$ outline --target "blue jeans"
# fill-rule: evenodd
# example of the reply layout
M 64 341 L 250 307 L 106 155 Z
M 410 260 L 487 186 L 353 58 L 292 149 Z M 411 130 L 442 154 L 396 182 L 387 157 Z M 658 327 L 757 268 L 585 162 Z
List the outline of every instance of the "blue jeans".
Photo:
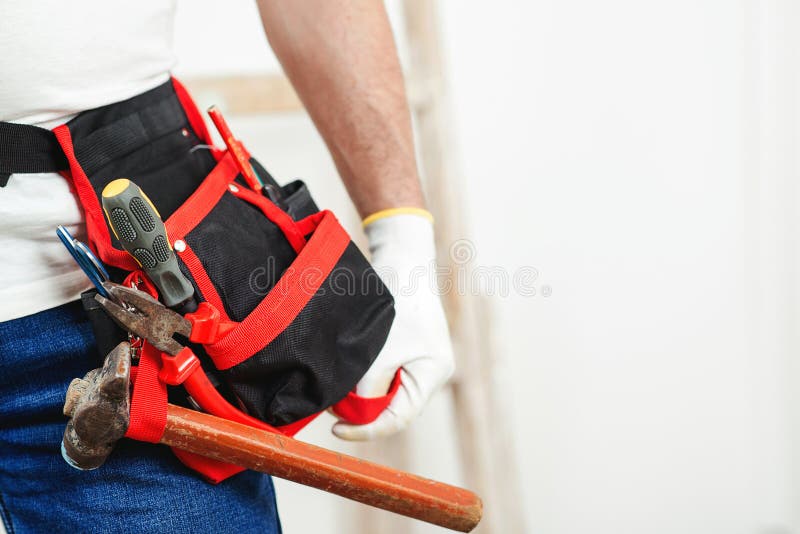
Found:
M 96 471 L 82 472 L 69 467 L 61 457 L 59 448 L 66 420 L 62 413 L 65 392 L 72 378 L 83 376 L 96 362 L 93 333 L 79 303 L 72 303 L 30 316 L 0 324 L 0 513 L 9 534 L 36 532 L 199 532 L 272 533 L 281 532 L 271 477 L 250 471 L 239 474 L 216 486 L 210 485 L 182 465 L 167 447 L 124 439 L 120 441 L 106 463 Z

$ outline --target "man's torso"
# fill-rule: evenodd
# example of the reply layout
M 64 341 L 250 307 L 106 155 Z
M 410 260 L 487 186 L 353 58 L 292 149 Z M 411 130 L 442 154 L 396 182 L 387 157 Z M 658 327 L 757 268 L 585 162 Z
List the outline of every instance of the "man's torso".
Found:
M 126 99 L 165 82 L 174 63 L 172 43 L 174 0 L 143 0 L 136 2 L 105 2 L 90 0 L 74 3 L 51 0 L 39 0 L 35 2 L 5 2 L 0 25 L 0 120 L 52 128 L 82 111 Z M 80 239 L 85 239 L 82 215 L 68 181 L 59 174 L 12 175 L 6 188 L 0 188 L 0 249 L 8 251 L 0 268 L 0 321 L 28 315 L 76 299 L 88 282 L 56 237 L 55 228 L 62 223 Z

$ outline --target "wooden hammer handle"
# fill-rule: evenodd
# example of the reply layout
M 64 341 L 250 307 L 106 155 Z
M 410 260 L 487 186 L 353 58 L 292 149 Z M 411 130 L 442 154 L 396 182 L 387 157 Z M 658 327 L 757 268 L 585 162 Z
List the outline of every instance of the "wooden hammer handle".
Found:
M 234 464 L 330 492 L 365 504 L 462 532 L 470 532 L 481 519 L 482 505 L 480 498 L 470 491 L 362 460 L 276 434 L 170 404 L 168 408 L 167 424 L 161 443 L 222 461 Z

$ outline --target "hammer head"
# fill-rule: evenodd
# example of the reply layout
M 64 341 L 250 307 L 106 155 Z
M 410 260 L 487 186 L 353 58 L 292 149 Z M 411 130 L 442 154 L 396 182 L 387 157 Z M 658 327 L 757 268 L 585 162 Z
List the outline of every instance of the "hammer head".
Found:
M 91 370 L 83 379 L 74 379 L 69 387 L 64 407 L 64 414 L 71 418 L 66 426 L 62 443 L 62 455 L 69 465 L 82 470 L 95 469 L 103 464 L 117 442 L 126 433 L 130 420 L 130 345 L 126 342 L 122 342 L 107 356 L 103 368 Z

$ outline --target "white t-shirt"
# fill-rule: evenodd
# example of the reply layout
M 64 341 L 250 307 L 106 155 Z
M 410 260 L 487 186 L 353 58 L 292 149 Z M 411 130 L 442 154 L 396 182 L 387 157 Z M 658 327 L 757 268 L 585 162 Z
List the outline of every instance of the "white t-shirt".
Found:
M 52 128 L 67 121 L 79 112 L 126 99 L 165 83 L 175 61 L 172 43 L 175 0 L 138 0 L 134 2 L 87 0 L 68 2 L 61 0 L 3 2 L 0 18 L 0 120 Z M 4 251 L 0 264 L 0 321 L 21 317 L 72 301 L 91 285 L 56 236 L 56 227 L 62 223 L 77 238 L 86 241 L 83 215 L 67 180 L 55 173 L 12 175 L 7 186 L 0 189 L 0 250 Z

